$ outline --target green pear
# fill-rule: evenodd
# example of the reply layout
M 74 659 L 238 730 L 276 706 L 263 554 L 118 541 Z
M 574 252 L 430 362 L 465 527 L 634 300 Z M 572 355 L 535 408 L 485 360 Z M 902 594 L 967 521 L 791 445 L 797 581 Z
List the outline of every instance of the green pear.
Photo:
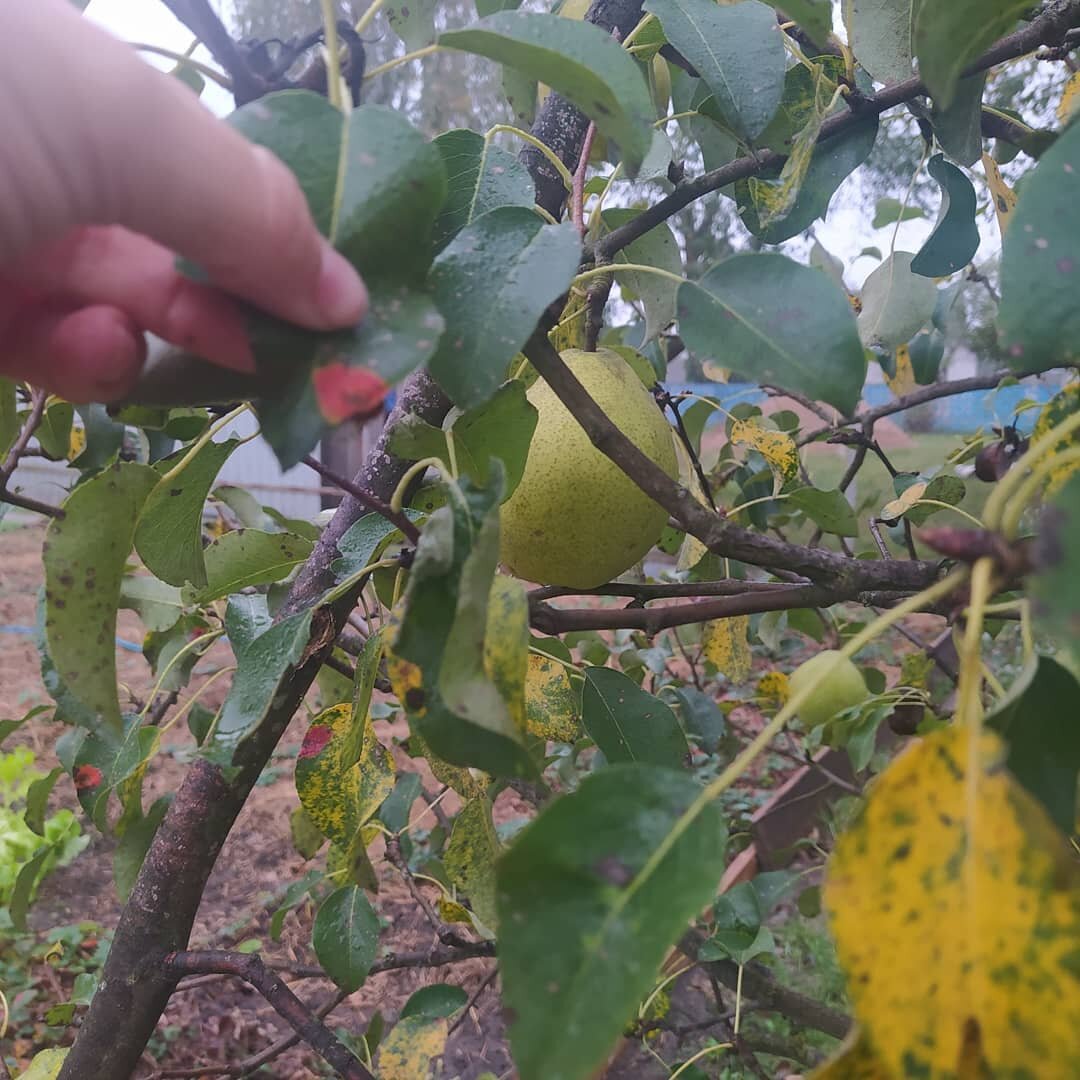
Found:
M 586 589 L 611 581 L 639 561 L 657 541 L 669 515 L 591 443 L 582 427 L 543 380 L 536 381 L 526 395 L 539 414 L 521 482 L 501 509 L 501 561 L 517 576 L 528 581 Z M 655 401 L 628 363 L 611 349 L 594 351 L 566 350 L 561 356 L 606 414 L 635 445 L 674 479 L 678 472 L 673 431 Z
M 813 728 L 828 722 L 835 714 L 867 700 L 869 692 L 862 674 L 854 663 L 847 657 L 842 657 L 834 669 L 825 675 L 825 671 L 840 654 L 837 650 L 824 650 L 807 660 L 790 675 L 789 685 L 792 696 L 809 686 L 814 685 L 810 695 L 798 708 L 798 715 L 806 727 Z

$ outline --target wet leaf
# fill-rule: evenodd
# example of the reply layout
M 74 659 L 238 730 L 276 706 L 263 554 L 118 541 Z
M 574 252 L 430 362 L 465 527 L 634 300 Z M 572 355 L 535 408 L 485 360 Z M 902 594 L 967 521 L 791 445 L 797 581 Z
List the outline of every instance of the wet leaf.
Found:
M 713 95 L 726 124 L 738 135 L 753 139 L 765 129 L 780 103 L 784 87 L 785 54 L 782 41 L 777 33 L 775 11 L 756 0 L 729 6 L 718 5 L 708 0 L 647 0 L 642 9 L 657 15 L 667 39 L 694 67 Z
M 1080 125 L 1071 125 L 1042 156 L 1034 172 L 1027 176 L 1004 242 L 1001 265 L 1001 302 L 998 321 L 1002 344 L 1011 367 L 1018 371 L 1075 360 L 1080 354 L 1080 306 L 1076 303 L 1080 253 Z
M 734 687 L 746 682 L 752 670 L 752 655 L 748 637 L 749 616 L 739 615 L 728 618 L 715 620 L 706 623 L 702 631 L 702 643 L 704 655 Z
M 782 9 L 788 17 L 798 23 L 800 28 L 819 46 L 824 46 L 830 37 L 832 30 L 832 0 L 784 0 Z
M 1074 1036 L 1080 1021 L 1080 974 L 1076 962 L 1080 928 L 1080 869 L 1042 808 L 1001 767 L 1006 748 L 998 737 L 988 732 L 975 741 L 964 727 L 937 731 L 903 753 L 874 784 L 861 817 L 839 840 L 830 864 L 825 894 L 838 950 L 857 1017 L 874 1035 L 874 1045 L 885 1068 L 897 1076 L 1007 1075 L 1029 1071 L 1034 1060 L 1045 1075 L 1070 1076 L 1080 1071 L 1080 1048 Z
M 499 956 L 506 1004 L 513 1010 L 510 1043 L 522 1080 L 574 1080 L 591 1074 L 602 1062 L 643 996 L 653 987 L 657 969 L 672 942 L 711 898 L 725 865 L 726 829 L 716 804 L 705 807 L 687 823 L 682 819 L 701 792 L 695 780 L 672 769 L 634 764 L 609 766 L 587 777 L 576 792 L 560 797 L 523 831 L 498 864 Z
M 918 0 L 847 0 L 843 10 L 850 44 L 857 60 L 877 81 L 887 84 L 904 81 L 912 75 L 912 51 L 911 28 L 913 4 Z
M 482 216 L 460 231 L 432 264 L 430 288 L 446 322 L 446 330 L 428 366 L 432 374 L 454 402 L 465 409 L 487 401 L 503 381 L 508 364 L 527 341 L 545 308 L 567 289 L 577 270 L 581 247 L 580 237 L 571 223 L 548 225 L 530 208 L 502 207 Z
M 191 590 L 190 602 L 199 605 L 239 592 L 246 588 L 281 580 L 310 555 L 313 545 L 310 540 L 285 532 L 263 532 L 252 529 L 241 529 L 229 532 L 211 542 L 205 550 L 206 584 L 201 590 Z
M 353 992 L 363 984 L 377 953 L 380 930 L 379 919 L 363 890 L 355 885 L 349 885 L 334 891 L 320 906 L 312 928 L 312 944 L 320 964 L 325 972 L 342 991 Z
M 343 534 L 337 545 L 340 557 L 331 564 L 337 582 L 358 573 L 378 559 L 379 553 L 395 538 L 402 539 L 397 529 L 380 514 L 372 513 L 363 516 Z M 415 523 L 423 516 L 413 510 L 405 510 L 406 516 Z
M 495 877 L 495 863 L 501 850 L 492 820 L 491 805 L 485 796 L 469 799 L 457 815 L 443 859 L 447 875 L 468 899 L 473 911 L 489 929 L 496 930 L 497 924 Z
M 430 1019 L 447 1018 L 465 1006 L 468 1000 L 468 995 L 461 987 L 445 983 L 436 983 L 421 988 L 412 994 L 402 1009 L 401 1014 L 402 1019 L 415 1016 Z
M 116 671 L 116 616 L 126 561 L 131 550 L 138 513 L 159 478 L 154 470 L 139 464 L 129 463 L 113 466 L 75 488 L 63 504 L 65 518 L 50 521 L 43 547 L 45 578 L 44 633 L 50 661 L 66 687 L 93 715 L 92 724 L 103 724 L 118 734 L 121 728 Z
M 501 206 L 532 207 L 535 200 L 534 183 L 527 170 L 515 156 L 477 133 L 464 129 L 453 129 L 437 137 L 434 144 L 442 156 L 447 176 L 448 194 L 434 227 L 435 245 L 439 250 L 463 228 L 482 215 Z
M 753 420 L 736 419 L 731 425 L 728 441 L 735 445 L 744 445 L 758 452 L 765 460 L 774 477 L 774 494 L 779 492 L 784 485 L 798 476 L 800 463 L 798 449 L 793 439 L 785 433 L 765 427 Z
M 855 409 L 865 376 L 865 361 L 850 306 L 844 294 L 823 274 L 775 253 L 736 255 L 713 267 L 697 282 L 685 282 L 678 291 L 679 324 L 684 341 L 696 357 L 742 371 L 752 378 L 801 392 L 831 404 L 847 414 Z
M 165 796 L 155 800 L 148 813 L 126 823 L 113 856 L 113 875 L 118 897 L 125 902 L 130 894 L 154 836 L 169 807 L 171 797 Z
M 596 124 L 599 133 L 617 142 L 627 177 L 635 177 L 649 147 L 651 135 L 652 105 L 647 85 L 634 61 L 603 29 L 587 22 L 560 18 L 554 15 L 502 11 L 462 29 L 445 32 L 438 38 L 441 45 L 487 57 L 543 82 L 578 107 Z
M 977 204 L 975 192 L 971 182 L 961 170 L 938 154 L 931 158 L 927 166 L 928 172 L 940 186 L 942 199 L 938 219 L 930 236 L 909 264 L 912 273 L 931 278 L 948 276 L 965 266 L 971 261 L 978 249 L 980 237 L 976 222 Z
M 679 768 L 690 750 L 676 718 L 666 703 L 643 690 L 631 679 L 622 673 L 606 667 L 586 667 L 582 700 L 582 721 L 585 729 L 610 762 L 634 762 Z
M 488 483 L 490 463 L 493 458 L 501 460 L 505 473 L 504 501 L 510 496 L 521 480 L 538 416 L 536 409 L 527 399 L 524 384 L 518 379 L 503 384 L 487 402 L 459 416 L 452 427 L 456 459 L 459 467 L 478 484 Z

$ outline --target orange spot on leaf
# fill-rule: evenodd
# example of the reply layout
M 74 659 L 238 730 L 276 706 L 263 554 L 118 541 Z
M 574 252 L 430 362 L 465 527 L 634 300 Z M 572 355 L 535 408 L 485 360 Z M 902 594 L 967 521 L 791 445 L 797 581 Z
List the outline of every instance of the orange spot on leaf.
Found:
M 312 375 L 313 383 L 320 411 L 329 423 L 339 423 L 352 417 L 366 417 L 376 412 L 382 404 L 389 390 L 389 386 L 380 376 L 366 368 L 349 366 L 340 362 L 333 362 L 314 369 Z
M 312 726 L 305 735 L 298 756 L 302 758 L 318 756 L 331 739 L 333 734 L 332 729 L 324 726 Z
M 103 775 L 100 769 L 91 765 L 77 765 L 73 771 L 73 777 L 76 789 L 82 791 L 96 788 L 102 783 Z

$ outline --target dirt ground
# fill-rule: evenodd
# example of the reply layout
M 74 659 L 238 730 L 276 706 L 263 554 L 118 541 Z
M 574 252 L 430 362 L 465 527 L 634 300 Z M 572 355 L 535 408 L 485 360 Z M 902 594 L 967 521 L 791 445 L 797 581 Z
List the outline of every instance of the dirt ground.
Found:
M 288 751 L 299 746 L 306 723 L 302 713 L 293 722 L 279 747 L 284 753 L 254 790 L 225 845 L 207 887 L 192 937 L 192 947 L 228 948 L 254 937 L 264 942 L 262 957 L 297 964 L 315 963 L 310 944 L 312 910 L 307 906 L 288 915 L 280 943 L 271 942 L 267 927 L 283 888 L 312 867 L 292 848 L 288 815 L 298 804 Z M 261 997 L 236 980 L 224 978 L 174 995 L 137 1077 L 141 1080 L 177 1075 L 166 1070 L 190 1069 L 192 1079 L 219 1075 L 212 1067 L 242 1061 L 289 1031 Z M 0 534 L 0 717 L 19 717 L 35 704 L 47 704 L 33 638 L 18 629 L 33 627 L 40 568 L 41 529 L 27 528 Z M 111 932 L 122 909 L 112 882 L 112 842 L 82 819 L 91 844 L 75 862 L 47 877 L 31 913 L 31 924 L 42 936 L 53 927 L 89 920 Z M 472 995 L 491 975 L 494 959 L 474 959 L 438 969 L 407 969 L 377 975 L 329 1016 L 330 1026 L 361 1034 L 377 1010 L 391 1022 L 413 991 L 428 983 L 448 981 Z M 433 1076 L 471 1080 L 487 1071 L 504 1080 L 513 1078 L 496 982 L 488 986 L 451 1035 Z M 383 944 L 394 951 L 422 951 L 437 944 L 435 932 L 413 902 L 401 878 L 376 845 L 371 853 L 381 881 L 376 906 L 384 921 Z M 180 785 L 193 744 L 183 724 L 177 724 L 152 764 L 146 782 L 146 803 Z M 690 1026 L 714 1009 L 707 984 L 699 976 L 687 975 L 673 987 L 671 1020 Z M 605 1075 L 613 1080 L 650 1080 L 668 1075 L 657 1060 L 632 1043 L 617 1051 Z M 298 1048 L 285 1053 L 255 1075 L 304 1080 L 328 1075 L 313 1054 Z M 58 765 L 52 745 L 64 728 L 35 718 L 7 742 L 32 746 L 44 770 Z M 118 677 L 136 699 L 150 690 L 149 667 L 139 653 L 117 649 Z M 71 1042 L 72 1031 L 38 1026 L 52 1041 L 0 1042 L 0 1051 L 26 1062 L 38 1048 Z M 325 980 L 307 980 L 293 985 L 313 1008 L 334 995 L 333 985 Z M 79 812 L 72 783 L 64 776 L 51 796 L 50 811 L 64 805 Z M 527 807 L 508 791 L 496 804 L 496 818 L 503 821 L 527 813 Z M 117 634 L 130 642 L 140 642 L 143 632 L 136 616 L 121 611 Z M 399 768 L 416 770 L 424 768 L 395 747 Z M 219 683 L 203 702 L 215 708 L 226 689 Z M 396 732 L 381 722 L 376 727 L 387 746 Z M 42 971 L 42 981 L 61 989 L 55 972 Z M 416 800 L 413 817 L 424 812 L 426 803 Z M 34 1003 L 41 1016 L 51 1001 Z M 429 775 L 424 778 L 430 791 L 437 786 Z M 652 1045 L 663 1053 L 663 1038 Z

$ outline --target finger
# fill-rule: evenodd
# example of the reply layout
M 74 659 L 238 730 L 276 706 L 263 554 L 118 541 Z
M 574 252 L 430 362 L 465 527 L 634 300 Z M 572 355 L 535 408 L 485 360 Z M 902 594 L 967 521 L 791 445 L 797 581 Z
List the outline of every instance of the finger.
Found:
M 237 305 L 218 290 L 193 282 L 176 271 L 172 253 L 148 238 L 116 226 L 93 226 L 76 229 L 17 265 L 19 284 L 85 303 L 104 304 L 125 310 L 139 327 L 220 365 L 246 372 L 254 370 L 245 317 Z M 0 289 L 15 297 L 14 290 L 4 290 L 5 275 L 0 272 Z M 0 326 L 5 302 L 0 294 Z
M 0 372 L 45 388 L 72 402 L 107 402 L 120 399 L 134 386 L 145 359 L 146 348 L 144 336 L 124 312 L 102 305 L 85 307 L 72 310 L 48 303 L 25 306 L 6 327 L 0 342 Z
M 6 40 L 20 42 L 0 68 L 0 129 L 19 150 L 4 157 L 20 163 L 17 173 L 33 178 L 17 191 L 7 216 L 20 215 L 23 247 L 62 213 L 56 232 L 79 223 L 121 223 L 202 264 L 215 283 L 290 321 L 321 329 L 355 324 L 366 310 L 367 293 L 352 267 L 319 235 L 294 176 L 283 164 L 210 115 L 184 85 L 141 62 L 131 50 L 79 16 L 66 0 L 37 0 L 34 5 L 6 4 L 3 16 Z M 89 86 L 93 88 L 93 110 L 72 109 L 69 103 L 84 100 Z M 50 57 L 46 78 L 41 77 L 41 57 Z M 27 238 L 25 221 L 38 222 Z

